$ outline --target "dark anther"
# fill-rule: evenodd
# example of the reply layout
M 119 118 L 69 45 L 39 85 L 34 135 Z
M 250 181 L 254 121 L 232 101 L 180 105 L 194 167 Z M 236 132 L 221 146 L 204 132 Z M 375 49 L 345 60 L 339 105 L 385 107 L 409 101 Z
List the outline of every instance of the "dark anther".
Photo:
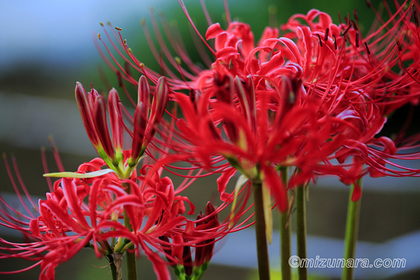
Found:
M 395 39 L 396 41 L 397 46 L 399 51 L 402 51 L 402 47 L 398 39 Z
M 367 0 L 365 1 L 368 7 L 371 8 L 372 8 L 372 6 L 370 0 Z
M 348 26 L 342 34 L 342 37 L 345 37 L 347 33 L 351 27 L 351 25 L 348 25 Z
M 336 51 L 337 49 L 337 44 L 335 35 L 333 35 L 334 43 L 334 47 Z
M 196 95 L 195 90 L 191 89 L 189 95 L 190 99 L 194 104 L 196 97 Z
M 329 33 L 329 28 L 327 28 L 325 32 L 324 41 L 328 41 Z
M 370 51 L 366 42 L 364 44 L 366 48 L 366 50 L 368 54 L 369 55 L 370 55 Z
M 356 48 L 360 47 L 359 46 L 359 33 L 356 33 L 356 38 L 355 36 L 356 44 Z
M 156 220 L 155 225 L 156 225 L 162 222 L 164 215 L 164 210 L 162 210 L 162 212 L 159 218 Z
M 319 41 L 321 47 L 322 47 L 322 43 L 321 38 L 319 34 L 317 34 Z

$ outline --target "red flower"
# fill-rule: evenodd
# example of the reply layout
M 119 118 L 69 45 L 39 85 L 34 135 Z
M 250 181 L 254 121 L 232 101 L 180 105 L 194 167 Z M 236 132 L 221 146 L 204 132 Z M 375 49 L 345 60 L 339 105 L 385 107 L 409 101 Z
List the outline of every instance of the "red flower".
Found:
M 122 178 L 128 177 L 135 167 L 151 141 L 163 116 L 168 99 L 168 88 L 163 77 L 158 80 L 154 95 L 153 102 L 150 102 L 150 89 L 148 83 L 144 77 L 141 77 L 139 82 L 138 91 L 139 100 L 135 112 L 134 117 L 129 116 L 128 121 L 133 124 L 133 131 L 129 131 L 133 139 L 131 149 L 130 158 L 128 162 L 124 164 L 123 153 L 123 137 L 124 129 L 128 126 L 124 123 L 123 114 L 123 108 L 116 89 L 111 90 L 108 97 L 109 116 L 111 122 L 112 140 L 108 129 L 107 120 L 106 104 L 104 98 L 93 89 L 87 95 L 81 84 L 77 83 L 75 91 L 76 99 L 83 122 L 88 136 L 101 158 L 104 159 L 108 166 L 115 171 Z
M 22 232 L 27 242 L 11 242 L 1 239 L 1 258 L 23 258 L 37 262 L 33 266 L 41 265 L 41 271 L 40 279 L 54 279 L 54 272 L 57 265 L 70 259 L 81 249 L 85 247 L 93 248 L 98 258 L 116 253 L 123 253 L 127 250 L 132 250 L 138 255 L 143 251 L 152 262 L 160 279 L 169 279 L 164 261 L 159 256 L 160 244 L 160 236 L 168 234 L 185 222 L 186 218 L 182 215 L 185 211 L 185 202 L 191 206 L 190 214 L 194 211 L 194 207 L 187 198 L 177 195 L 170 179 L 153 176 L 146 181 L 142 176 L 121 180 L 113 172 L 98 177 L 83 179 L 76 179 L 64 178 L 55 182 L 53 191 L 47 194 L 45 200 L 40 200 L 34 213 L 30 212 L 26 215 L 15 216 L 16 211 L 5 201 L 1 199 L 2 207 L 0 218 L 2 225 Z M 79 167 L 79 173 L 98 171 L 106 164 L 102 159 L 96 159 Z M 130 222 L 129 226 L 120 224 L 124 211 L 127 215 Z M 29 206 L 21 199 L 22 206 L 29 211 Z
M 216 241 L 225 236 L 228 232 L 236 230 L 232 227 L 227 228 L 227 220 L 220 224 L 218 220 L 218 214 L 221 208 L 216 209 L 209 201 L 205 208 L 205 214 L 200 213 L 195 221 L 188 221 L 184 227 L 178 229 L 177 233 L 166 234 L 160 237 L 162 241 L 161 245 L 164 250 L 170 265 L 174 267 L 176 274 L 182 277 L 190 277 L 194 274 L 194 279 L 199 279 L 206 270 L 213 255 L 214 246 Z

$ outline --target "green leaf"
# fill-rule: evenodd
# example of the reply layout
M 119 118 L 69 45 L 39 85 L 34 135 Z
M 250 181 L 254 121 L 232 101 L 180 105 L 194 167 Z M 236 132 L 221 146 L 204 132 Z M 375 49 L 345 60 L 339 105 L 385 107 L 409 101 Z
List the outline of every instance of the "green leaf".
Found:
M 42 176 L 46 177 L 50 177 L 65 178 L 81 178 L 79 179 L 86 178 L 93 178 L 97 177 L 102 176 L 111 172 L 116 172 L 111 169 L 102 169 L 104 170 L 100 170 L 86 173 L 66 172 L 47 173 Z
M 237 181 L 235 187 L 234 200 L 233 198 L 232 204 L 230 216 L 230 220 L 229 227 L 230 229 L 233 225 L 233 222 L 234 212 L 236 205 L 237 199 L 239 192 L 242 187 L 248 180 L 248 179 L 246 176 L 242 175 L 241 174 Z
M 266 233 L 267 239 L 269 244 L 271 244 L 272 238 L 273 226 L 272 209 L 272 205 L 271 200 L 270 191 L 267 186 L 263 185 L 262 184 L 263 202 L 264 212 L 266 228 Z

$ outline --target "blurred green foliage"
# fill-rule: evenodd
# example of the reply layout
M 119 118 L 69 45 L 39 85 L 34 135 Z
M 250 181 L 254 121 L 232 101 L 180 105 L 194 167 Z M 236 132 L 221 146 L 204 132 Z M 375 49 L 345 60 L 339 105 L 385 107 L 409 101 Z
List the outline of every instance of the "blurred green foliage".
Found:
M 281 272 L 277 270 L 272 270 L 270 274 L 271 278 L 271 280 L 280 280 L 282 279 Z M 309 275 L 308 278 L 308 280 L 328 280 L 329 278 L 324 277 L 315 275 Z M 257 272 L 256 270 L 252 272 L 247 280 L 258 280 L 258 270 Z M 299 279 L 297 274 L 292 274 L 292 278 L 293 280 L 297 280 Z

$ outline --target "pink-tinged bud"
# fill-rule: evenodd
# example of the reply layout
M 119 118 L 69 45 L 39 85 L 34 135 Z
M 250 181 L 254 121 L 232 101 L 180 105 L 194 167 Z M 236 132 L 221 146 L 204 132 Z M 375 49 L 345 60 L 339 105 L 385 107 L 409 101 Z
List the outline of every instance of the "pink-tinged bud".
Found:
M 164 77 L 160 77 L 157 83 L 155 90 L 155 96 L 152 103 L 151 107 L 152 107 L 149 120 L 145 134 L 143 145 L 147 146 L 149 142 L 150 142 L 156 131 L 156 127 L 160 122 L 162 118 L 168 101 L 169 95 L 169 89 L 167 85 Z
M 139 80 L 138 87 L 138 103 L 142 103 L 146 106 L 147 112 L 146 116 L 147 114 L 148 116 L 148 112 L 150 104 L 150 87 L 147 79 L 145 76 L 141 76 Z
M 141 101 L 137 106 L 135 111 L 134 118 L 134 122 L 133 137 L 131 153 L 131 160 L 130 165 L 135 166 L 138 160 L 142 155 L 145 146 L 143 144 L 144 136 L 148 120 L 147 119 L 146 110 L 146 106 Z
M 82 120 L 89 138 L 92 144 L 96 147 L 99 145 L 99 140 L 96 133 L 95 125 L 94 125 L 92 108 L 87 95 L 81 83 L 77 82 L 76 85 L 75 92 L 75 96 L 76 100 Z
M 115 153 L 113 145 L 110 136 L 107 123 L 106 110 L 106 105 L 105 101 L 103 97 L 99 97 L 96 102 L 94 108 L 94 118 L 96 129 L 97 135 L 107 156 L 113 160 L 115 157 Z
M 108 101 L 109 113 L 111 125 L 113 143 L 115 148 L 119 152 L 121 152 L 123 148 L 123 131 L 124 127 L 122 109 L 120 100 L 117 92 L 114 88 L 109 92 Z
M 186 275 L 191 276 L 193 272 L 193 264 L 192 260 L 191 251 L 189 246 L 184 246 L 183 249 L 183 262 L 184 270 Z
M 205 209 L 205 216 L 201 214 L 196 218 L 201 221 L 197 222 L 197 229 L 203 230 L 216 229 L 219 225 L 217 214 L 215 213 L 215 209 L 211 202 L 208 202 Z M 195 265 L 198 267 L 210 261 L 213 255 L 214 243 L 214 238 L 209 239 L 199 243 L 196 248 Z
M 155 97 L 152 105 L 155 109 L 155 114 L 154 118 L 155 120 L 155 124 L 159 122 L 160 122 L 161 119 L 164 113 L 168 100 L 169 93 L 169 89 L 165 79 L 165 77 L 160 77 L 157 83 L 155 91 Z
M 94 107 L 98 99 L 103 97 L 96 91 L 96 90 L 92 88 L 88 95 L 88 103 L 90 107 L 90 109 L 93 113 Z
M 215 212 L 215 208 L 213 204 L 210 202 L 209 202 L 206 204 L 205 211 L 206 216 L 209 216 Z M 212 219 L 216 219 L 217 221 L 217 214 L 216 214 L 209 218 L 211 218 Z

